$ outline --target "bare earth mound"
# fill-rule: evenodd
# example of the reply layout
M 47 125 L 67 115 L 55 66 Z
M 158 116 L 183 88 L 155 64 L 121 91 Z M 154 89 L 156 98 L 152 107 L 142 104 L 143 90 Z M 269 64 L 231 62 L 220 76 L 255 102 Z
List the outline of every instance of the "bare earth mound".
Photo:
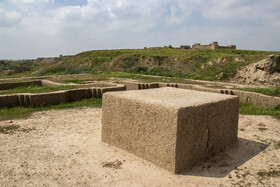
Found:
M 272 86 L 280 86 L 280 55 L 272 55 L 268 58 L 253 64 L 251 64 L 239 70 L 236 75 L 232 80 L 232 82 L 250 85 L 263 86 L 261 85 Z
M 231 149 L 216 155 L 194 167 L 191 171 L 177 175 L 172 174 L 122 150 L 101 143 L 101 109 L 86 108 L 78 109 L 54 110 L 34 113 L 30 118 L 24 119 L 0 122 L 1 129 L 7 129 L 0 132 L 0 186 L 58 186 L 75 186 L 79 185 L 86 186 L 206 186 L 232 186 L 236 184 L 242 185 L 275 186 L 280 185 L 280 131 L 279 120 L 266 116 L 240 116 L 239 125 L 239 136 L 238 143 Z

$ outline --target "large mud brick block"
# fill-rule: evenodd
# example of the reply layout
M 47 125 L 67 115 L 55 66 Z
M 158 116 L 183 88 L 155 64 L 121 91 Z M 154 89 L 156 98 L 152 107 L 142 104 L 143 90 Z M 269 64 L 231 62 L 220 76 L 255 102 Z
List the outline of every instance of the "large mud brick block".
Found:
M 103 96 L 102 117 L 102 141 L 130 152 L 159 166 L 174 173 L 178 173 L 191 167 L 198 161 L 208 156 L 213 152 L 219 151 L 226 148 L 237 141 L 238 119 L 239 107 L 239 99 L 235 96 L 204 92 L 175 88 L 161 88 L 157 89 L 105 93 Z

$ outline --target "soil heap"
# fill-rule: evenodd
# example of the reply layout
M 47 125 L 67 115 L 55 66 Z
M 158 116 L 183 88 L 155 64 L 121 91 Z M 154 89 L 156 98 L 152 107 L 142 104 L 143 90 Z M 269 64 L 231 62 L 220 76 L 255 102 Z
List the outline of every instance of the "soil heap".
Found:
M 272 86 L 280 86 L 280 55 L 270 55 L 269 57 L 256 63 L 252 64 L 249 65 L 238 70 L 236 75 L 232 80 L 232 82 L 244 84 L 248 85 L 263 86 L 261 85 Z

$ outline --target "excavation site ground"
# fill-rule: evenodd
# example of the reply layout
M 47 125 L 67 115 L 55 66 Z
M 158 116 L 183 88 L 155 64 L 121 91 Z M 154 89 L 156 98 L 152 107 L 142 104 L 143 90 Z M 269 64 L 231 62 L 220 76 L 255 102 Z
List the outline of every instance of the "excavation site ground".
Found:
M 100 108 L 77 108 L 73 109 L 52 110 L 33 113 L 29 118 L 23 119 L 0 121 L 0 127 L 12 126 L 16 127 L 0 134 L 1 142 L 0 170 L 1 176 L 0 180 L 1 186 L 73 186 L 77 185 L 92 186 L 186 186 L 209 186 L 258 185 L 275 186 L 279 185 L 280 155 L 279 120 L 269 116 L 262 116 L 240 115 L 238 143 L 232 148 L 203 161 L 188 172 L 177 175 L 172 174 L 148 162 L 117 148 L 101 143 L 101 118 L 102 112 Z
M 57 83 L 75 85 L 92 84 L 87 86 L 45 91 L 36 91 L 29 93 L 23 90 L 10 93 L 0 94 L 1 97 L 17 98 L 11 100 L 15 106 L 2 106 L 1 111 L 14 109 L 24 113 L 23 109 L 35 107 L 35 109 L 19 117 L 5 113 L 0 113 L 7 116 L 0 121 L 0 186 L 124 186 L 278 186 L 280 182 L 280 121 L 278 117 L 278 109 L 271 105 L 279 101 L 279 97 L 268 96 L 258 93 L 239 90 L 243 85 L 226 83 L 189 80 L 177 80 L 170 78 L 140 76 L 136 79 L 120 78 L 110 78 L 98 79 L 85 75 L 68 75 L 64 76 L 42 77 L 38 80 L 45 80 Z M 160 87 L 171 87 L 211 92 L 219 94 L 235 95 L 239 96 L 243 103 L 261 108 L 263 112 L 272 111 L 272 115 L 239 115 L 238 134 L 238 141 L 230 148 L 222 151 L 198 162 L 193 168 L 178 174 L 173 174 L 138 157 L 125 151 L 101 142 L 101 132 L 102 110 L 101 105 L 94 105 L 90 107 L 83 106 L 57 109 L 48 108 L 48 103 L 42 103 L 46 106 L 36 104 L 36 98 L 45 94 L 62 93 L 64 102 L 74 102 L 78 100 L 93 97 L 101 101 L 102 93 L 113 91 L 112 87 L 122 89 L 123 84 L 126 90 L 158 89 Z M 26 82 L 38 79 L 32 78 L 10 79 L 0 79 L 0 83 Z M 88 96 L 82 98 L 76 98 L 75 92 L 83 95 L 85 89 Z

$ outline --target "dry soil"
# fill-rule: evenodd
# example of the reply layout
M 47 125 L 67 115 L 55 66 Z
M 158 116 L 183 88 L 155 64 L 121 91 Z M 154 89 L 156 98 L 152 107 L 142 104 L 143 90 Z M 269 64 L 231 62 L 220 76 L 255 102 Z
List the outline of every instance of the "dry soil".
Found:
M 24 119 L 0 121 L 0 127 L 15 127 L 0 134 L 0 186 L 116 186 L 231 186 L 235 185 L 270 186 L 280 186 L 280 121 L 269 116 L 240 116 L 239 125 L 239 139 L 237 144 L 225 151 L 215 155 L 199 163 L 190 171 L 176 175 L 172 174 L 120 149 L 101 143 L 101 109 L 89 108 L 81 108 L 77 109 L 53 110 L 34 113 L 31 117 Z

